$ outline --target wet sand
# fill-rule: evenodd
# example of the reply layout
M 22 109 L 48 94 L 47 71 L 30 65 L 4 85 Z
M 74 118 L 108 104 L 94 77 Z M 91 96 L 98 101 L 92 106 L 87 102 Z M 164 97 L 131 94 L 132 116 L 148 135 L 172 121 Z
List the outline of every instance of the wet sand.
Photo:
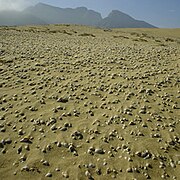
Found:
M 83 26 L 71 25 L 50 25 L 46 26 L 0 27 L 0 179 L 5 180 L 44 179 L 64 179 L 79 180 L 90 179 L 101 180 L 118 179 L 123 180 L 164 179 L 180 179 L 180 173 L 180 39 L 180 29 L 101 29 Z

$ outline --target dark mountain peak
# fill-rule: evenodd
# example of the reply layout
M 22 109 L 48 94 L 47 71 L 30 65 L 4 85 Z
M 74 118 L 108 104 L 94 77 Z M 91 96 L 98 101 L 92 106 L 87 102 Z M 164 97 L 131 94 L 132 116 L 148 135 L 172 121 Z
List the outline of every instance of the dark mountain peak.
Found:
M 109 15 L 119 15 L 126 14 L 118 10 L 112 10 Z
M 84 11 L 84 12 L 89 10 L 85 7 L 77 7 L 76 10 L 80 11 Z
M 143 21 L 141 21 L 137 20 L 126 14 L 118 10 L 113 10 L 108 16 L 100 21 L 98 25 L 101 27 L 110 28 L 155 28 L 155 27 Z
M 113 18 L 120 18 L 123 19 L 121 18 L 133 19 L 133 20 L 135 19 L 130 16 L 118 10 L 112 10 L 110 14 L 109 13 L 108 17 Z
M 51 5 L 40 2 L 41 3 L 39 3 L 34 6 L 30 6 L 33 8 L 36 8 L 39 9 L 37 8 L 44 9 L 42 8 L 47 9 L 62 9 L 60 7 L 56 7 Z
M 33 7 L 53 7 L 53 6 L 40 2 L 38 3 Z

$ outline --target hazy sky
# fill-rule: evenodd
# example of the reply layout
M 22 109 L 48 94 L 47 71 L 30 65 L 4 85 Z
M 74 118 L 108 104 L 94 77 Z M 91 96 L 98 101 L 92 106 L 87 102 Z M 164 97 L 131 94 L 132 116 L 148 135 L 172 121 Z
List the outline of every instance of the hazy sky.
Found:
M 60 7 L 75 7 L 84 6 L 90 9 L 96 10 L 97 11 L 101 13 L 103 17 L 108 15 L 108 14 L 111 10 L 116 9 L 124 12 L 128 14 L 137 19 L 147 21 L 147 22 L 159 27 L 179 27 L 180 29 L 180 0 L 0 0 L 0 10 L 9 9 L 15 9 L 19 10 L 30 5 L 35 4 L 38 2 L 41 2 Z

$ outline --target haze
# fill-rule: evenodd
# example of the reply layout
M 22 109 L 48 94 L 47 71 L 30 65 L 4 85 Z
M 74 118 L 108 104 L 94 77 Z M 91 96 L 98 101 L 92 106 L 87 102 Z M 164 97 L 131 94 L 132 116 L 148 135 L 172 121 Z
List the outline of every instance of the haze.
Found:
M 150 23 L 158 27 L 167 28 L 179 28 L 180 26 L 180 10 L 179 12 L 180 5 L 180 1 L 178 0 L 143 0 L 88 0 L 0 0 L 0 10 L 7 10 L 11 9 L 16 10 L 21 10 L 28 6 L 33 5 L 39 2 L 46 3 L 50 5 L 61 7 L 63 8 L 68 7 L 73 7 L 71 8 L 77 7 L 84 6 L 90 9 L 97 10 L 95 11 L 101 12 L 101 13 L 103 17 L 107 16 L 110 11 L 114 9 L 116 9 L 124 12 L 132 16 L 137 19 L 141 19 Z
M 16 11 L 22 10 L 27 7 L 36 3 L 38 3 L 38 0 L 0 0 L 0 11 L 5 10 L 18 10 Z

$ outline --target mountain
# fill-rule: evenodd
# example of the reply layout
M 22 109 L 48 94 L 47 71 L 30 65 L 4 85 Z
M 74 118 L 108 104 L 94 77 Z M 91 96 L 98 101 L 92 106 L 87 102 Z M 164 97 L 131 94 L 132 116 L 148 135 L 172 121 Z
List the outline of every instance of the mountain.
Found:
M 38 3 L 37 5 L 33 6 L 31 6 L 20 12 L 14 11 L 1 11 L 0 14 L 0 25 L 4 25 L 9 26 L 15 25 L 46 24 L 79 24 L 92 26 L 96 26 L 106 28 L 155 28 L 154 26 L 147 23 L 143 21 L 136 20 L 128 15 L 117 10 L 113 10 L 107 17 L 103 19 L 101 16 L 101 14 L 95 11 L 91 10 L 89 10 L 85 7 L 79 7 L 74 9 L 72 8 L 61 8 L 52 6 L 42 3 Z
M 29 24 L 29 25 L 33 24 L 35 25 L 42 24 L 46 24 L 46 22 L 41 19 L 38 18 L 30 14 L 22 13 L 24 12 L 12 11 L 0 11 L 0 25 L 3 26 L 7 26 L 24 25 Z
M 130 16 L 124 13 L 117 10 L 114 10 L 108 15 L 109 16 L 101 20 L 98 24 L 98 26 L 106 28 L 154 28 L 156 27 L 152 25 L 143 21 L 136 20 Z
M 97 24 L 100 20 L 102 20 L 101 14 L 92 10 L 88 10 L 88 9 L 84 7 L 80 7 L 75 9 L 69 8 L 60 8 L 56 7 L 41 3 L 38 3 L 37 5 L 30 7 L 24 10 L 25 14 L 26 13 L 32 14 L 39 18 L 44 20 L 46 23 L 51 24 L 65 24 L 63 23 L 70 24 L 80 24 L 93 26 Z

